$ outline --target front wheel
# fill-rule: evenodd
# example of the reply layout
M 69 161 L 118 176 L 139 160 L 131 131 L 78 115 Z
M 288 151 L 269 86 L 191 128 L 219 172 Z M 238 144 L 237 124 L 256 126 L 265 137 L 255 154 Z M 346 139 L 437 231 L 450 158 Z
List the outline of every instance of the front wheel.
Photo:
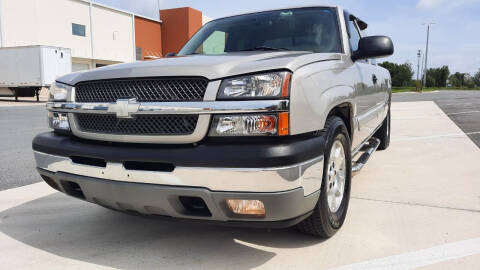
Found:
M 349 135 L 346 126 L 340 117 L 331 117 L 327 119 L 326 125 L 327 149 L 324 156 L 324 166 L 323 177 L 320 196 L 312 215 L 296 226 L 302 232 L 312 235 L 324 238 L 328 238 L 332 236 L 340 229 L 344 222 L 346 217 L 350 196 L 351 174 L 352 167 L 351 156 L 351 145 Z

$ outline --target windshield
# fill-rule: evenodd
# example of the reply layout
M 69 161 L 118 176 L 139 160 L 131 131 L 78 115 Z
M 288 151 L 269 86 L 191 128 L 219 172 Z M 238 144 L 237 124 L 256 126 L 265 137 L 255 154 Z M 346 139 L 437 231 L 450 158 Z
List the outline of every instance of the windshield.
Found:
M 207 24 L 196 33 L 187 43 L 179 53 L 179 55 L 200 54 L 222 54 L 231 52 L 265 50 L 278 50 L 309 51 L 317 53 L 329 53 L 342 52 L 336 8 L 300 8 L 293 9 L 273 11 L 230 17 L 213 21 Z

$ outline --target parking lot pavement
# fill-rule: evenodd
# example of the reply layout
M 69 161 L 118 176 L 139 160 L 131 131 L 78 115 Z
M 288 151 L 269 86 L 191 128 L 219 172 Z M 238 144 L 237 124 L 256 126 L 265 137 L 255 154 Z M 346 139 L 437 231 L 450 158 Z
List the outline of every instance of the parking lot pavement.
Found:
M 76 200 L 55 192 L 45 184 L 41 183 L 0 192 L 0 246 L 2 261 L 0 268 L 7 269 L 41 268 L 50 269 L 80 268 L 85 269 L 110 268 L 133 269 L 226 269 L 324 269 L 341 267 L 336 269 L 411 269 L 421 267 L 425 269 L 477 269 L 480 262 L 480 169 L 480 150 L 434 102 L 407 102 L 392 104 L 392 142 L 389 150 L 375 153 L 362 172 L 353 179 L 352 196 L 347 220 L 341 231 L 331 239 L 324 241 L 300 234 L 293 229 L 274 230 L 219 227 L 131 216 L 110 211 L 88 203 Z
M 434 101 L 476 144 L 480 148 L 480 91 L 458 91 L 448 91 L 426 92 L 421 94 L 417 93 L 410 93 L 394 94 L 393 98 L 393 102 L 429 101 Z
M 47 126 L 46 112 L 44 107 L 45 103 L 38 105 L 35 103 L 15 102 L 2 100 L 0 103 L 0 190 L 4 190 L 37 182 L 41 180 L 35 170 L 34 160 L 31 148 L 31 144 L 33 137 L 37 134 L 48 130 Z

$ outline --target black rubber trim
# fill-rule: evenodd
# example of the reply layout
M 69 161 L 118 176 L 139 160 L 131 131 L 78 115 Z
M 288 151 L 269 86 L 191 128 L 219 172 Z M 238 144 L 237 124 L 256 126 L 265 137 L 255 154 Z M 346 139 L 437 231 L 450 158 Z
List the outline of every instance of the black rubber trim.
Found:
M 50 132 L 37 135 L 34 139 L 32 144 L 33 150 L 48 154 L 69 157 L 85 157 L 102 159 L 108 162 L 124 162 L 128 161 L 145 162 L 157 162 L 170 163 L 177 167 L 245 168 L 263 168 L 288 166 L 300 163 L 323 155 L 325 150 L 325 140 L 324 136 L 305 137 L 301 136 L 299 138 L 293 137 L 282 140 L 277 140 L 258 142 L 211 142 L 194 145 L 154 145 L 109 143 L 85 140 L 70 136 L 63 136 Z
M 259 228 L 278 229 L 289 228 L 294 226 L 298 224 L 307 218 L 312 215 L 312 211 L 295 218 L 286 220 L 278 221 L 226 221 L 204 220 L 194 219 L 176 218 L 165 216 L 148 216 L 132 213 L 127 213 L 133 215 L 140 216 L 148 218 L 164 220 L 169 221 L 176 221 L 185 223 L 190 224 L 209 225 L 214 226 L 233 227 L 244 228 Z M 114 209 L 110 210 L 119 211 Z

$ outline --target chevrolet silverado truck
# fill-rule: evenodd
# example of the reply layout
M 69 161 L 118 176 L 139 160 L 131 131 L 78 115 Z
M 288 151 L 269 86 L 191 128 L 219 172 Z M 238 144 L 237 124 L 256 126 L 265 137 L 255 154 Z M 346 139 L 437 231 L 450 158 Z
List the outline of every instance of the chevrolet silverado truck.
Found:
M 45 182 L 55 189 L 74 197 L 122 212 L 191 220 L 200 220 L 235 226 L 285 227 L 296 226 L 303 232 L 326 238 L 336 233 L 345 221 L 350 195 L 352 175 L 360 170 L 373 152 L 389 147 L 390 132 L 391 77 L 388 71 L 374 64 L 373 59 L 392 55 L 394 50 L 391 39 L 384 36 L 363 36 L 368 24 L 337 6 L 310 6 L 257 12 L 216 19 L 203 26 L 179 51 L 159 60 L 115 65 L 86 72 L 69 74 L 58 79 L 50 89 L 47 106 L 49 126 L 53 131 L 37 135 L 32 142 L 38 171 Z

